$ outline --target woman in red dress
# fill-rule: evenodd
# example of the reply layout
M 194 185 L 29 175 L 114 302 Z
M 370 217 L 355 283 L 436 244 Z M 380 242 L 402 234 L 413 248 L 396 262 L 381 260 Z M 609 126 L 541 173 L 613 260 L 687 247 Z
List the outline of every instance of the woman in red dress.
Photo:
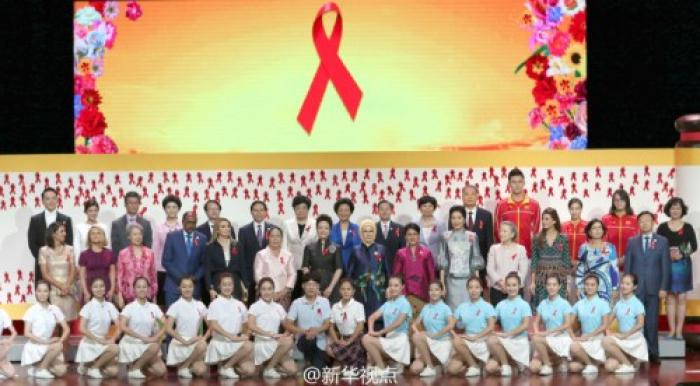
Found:
M 612 204 L 609 213 L 603 216 L 601 220 L 607 228 L 607 241 L 614 245 L 618 254 L 618 266 L 622 268 L 626 248 L 628 239 L 637 234 L 639 230 L 636 217 L 631 207 L 628 193 L 623 189 L 617 189 L 612 196 Z

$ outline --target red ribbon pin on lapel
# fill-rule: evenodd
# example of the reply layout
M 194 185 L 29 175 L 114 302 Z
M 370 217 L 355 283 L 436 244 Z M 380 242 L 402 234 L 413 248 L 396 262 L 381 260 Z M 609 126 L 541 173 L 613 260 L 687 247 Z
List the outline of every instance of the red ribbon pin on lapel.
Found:
M 338 5 L 333 2 L 328 2 L 320 8 L 313 23 L 312 34 L 314 44 L 320 59 L 319 65 L 296 119 L 306 132 L 310 135 L 329 80 L 333 82 L 336 90 L 350 116 L 354 120 L 356 116 L 363 93 L 338 55 L 339 48 L 342 32 L 342 17 Z M 323 26 L 322 19 L 323 14 L 336 11 L 337 17 L 330 37 L 326 36 Z

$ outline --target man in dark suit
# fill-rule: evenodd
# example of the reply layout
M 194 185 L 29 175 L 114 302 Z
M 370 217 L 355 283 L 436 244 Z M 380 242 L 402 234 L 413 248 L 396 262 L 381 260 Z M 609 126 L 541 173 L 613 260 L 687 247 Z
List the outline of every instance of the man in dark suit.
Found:
M 646 311 L 644 329 L 644 335 L 648 345 L 650 363 L 659 363 L 658 334 L 659 300 L 665 298 L 670 287 L 671 275 L 671 263 L 668 240 L 664 237 L 653 232 L 654 216 L 651 212 L 645 211 L 638 214 L 637 219 L 640 231 L 639 235 L 631 237 L 627 242 L 624 258 L 624 273 L 634 273 L 638 279 L 638 285 L 636 291 L 636 295 L 643 304 Z
M 203 278 L 203 271 L 202 259 L 207 243 L 205 236 L 195 230 L 196 226 L 196 213 L 189 211 L 184 214 L 182 218 L 182 230 L 171 231 L 166 237 L 163 254 L 162 263 L 166 273 L 166 279 L 163 289 L 166 309 L 176 301 L 180 296 L 179 284 L 182 277 L 190 275 L 194 277 L 198 284 Z M 200 300 L 200 286 L 195 285 L 194 290 L 194 297 Z
M 394 211 L 394 204 L 386 200 L 382 200 L 377 204 L 377 208 L 380 219 L 376 224 L 377 232 L 376 243 L 383 245 L 385 248 L 387 263 L 390 273 L 393 273 L 393 263 L 397 251 L 405 246 L 405 240 L 403 231 L 403 227 L 390 219 Z
M 485 209 L 477 207 L 479 194 L 478 187 L 474 185 L 467 184 L 462 189 L 462 200 L 467 215 L 466 222 L 466 229 L 476 233 L 478 238 L 480 250 L 486 261 L 490 248 L 493 243 L 493 218 L 491 213 Z M 481 278 L 485 278 L 485 268 L 478 273 Z
M 199 225 L 196 230 L 205 236 L 210 241 L 213 233 L 213 229 L 215 222 L 220 216 L 222 208 L 220 202 L 215 200 L 208 200 L 204 205 L 205 213 L 207 217 L 207 221 Z M 231 237 L 235 240 L 235 232 L 232 232 Z
M 149 221 L 144 218 L 139 214 L 139 210 L 141 202 L 141 197 L 137 192 L 131 191 L 126 193 L 124 198 L 126 214 L 114 220 L 111 226 L 111 245 L 113 253 L 117 256 L 122 249 L 126 248 L 129 244 L 126 232 L 126 227 L 133 223 L 138 223 L 143 229 L 143 245 L 151 248 L 153 239 L 151 226 Z
M 257 252 L 266 247 L 268 243 L 269 230 L 275 226 L 265 221 L 268 215 L 266 204 L 262 201 L 256 200 L 250 205 L 251 214 L 253 218 L 252 222 L 240 228 L 238 237 L 242 252 L 241 271 L 241 277 L 246 289 L 248 293 L 247 303 L 250 305 L 256 301 L 256 285 L 254 278 L 253 264 Z
M 28 246 L 35 260 L 35 266 L 34 273 L 35 281 L 41 279 L 42 277 L 38 262 L 38 253 L 40 248 L 46 244 L 46 233 L 48 226 L 55 222 L 61 223 L 65 224 L 66 232 L 65 244 L 72 245 L 73 241 L 73 237 L 72 222 L 70 217 L 57 211 L 58 201 L 58 192 L 54 188 L 48 187 L 42 191 L 41 197 L 43 205 L 46 210 L 31 217 L 28 230 Z

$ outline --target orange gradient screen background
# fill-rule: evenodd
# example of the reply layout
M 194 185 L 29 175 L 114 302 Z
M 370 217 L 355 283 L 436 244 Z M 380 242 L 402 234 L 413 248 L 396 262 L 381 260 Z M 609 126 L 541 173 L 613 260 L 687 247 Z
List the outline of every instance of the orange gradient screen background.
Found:
M 530 130 L 526 113 L 534 106 L 531 94 L 533 83 L 524 73 L 514 74 L 515 67 L 530 54 L 529 32 L 519 26 L 525 3 L 521 0 L 449 0 L 431 1 L 407 0 L 338 0 L 344 23 L 339 55 L 364 93 L 355 122 L 350 118 L 331 82 L 326 90 L 311 136 L 295 120 L 320 61 L 311 38 L 311 26 L 323 1 L 289 0 L 198 0 L 142 1 L 143 16 L 135 23 L 121 16 L 117 21 L 117 36 L 114 48 L 106 53 L 104 75 L 97 80 L 110 133 L 123 153 L 232 152 L 380 151 L 470 148 L 545 147 L 546 130 Z M 328 32 L 335 21 L 335 14 L 326 14 L 323 21 Z

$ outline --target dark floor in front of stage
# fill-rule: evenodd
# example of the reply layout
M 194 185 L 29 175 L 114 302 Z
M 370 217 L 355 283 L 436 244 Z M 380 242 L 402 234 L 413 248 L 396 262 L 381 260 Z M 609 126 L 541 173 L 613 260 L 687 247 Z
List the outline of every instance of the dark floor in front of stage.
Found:
M 684 382 L 700 384 L 700 353 L 689 353 L 685 359 L 662 360 L 661 365 L 643 366 L 638 373 L 624 377 L 600 372 L 599 376 L 585 377 L 577 374 L 559 375 L 544 377 L 529 374 L 507 378 L 494 376 L 468 379 L 453 377 L 421 378 L 410 376 L 399 376 L 397 384 L 412 386 L 465 386 L 470 385 L 509 386 L 524 386 L 529 385 L 538 386 L 565 385 L 569 386 L 590 385 L 620 386 L 655 385 L 667 386 Z M 4 386 L 34 384 L 44 386 L 114 386 L 126 384 L 144 386 L 186 385 L 191 386 L 220 385 L 230 386 L 234 385 L 241 386 L 295 386 L 303 383 L 301 377 L 277 380 L 267 380 L 259 378 L 240 380 L 219 380 L 214 373 L 208 378 L 184 380 L 178 378 L 174 370 L 170 369 L 167 378 L 140 380 L 127 380 L 125 371 L 121 372 L 120 379 L 96 380 L 78 376 L 72 364 L 68 375 L 61 379 L 43 380 L 27 378 L 25 369 L 15 364 L 21 377 L 16 380 L 4 380 L 0 384 Z M 362 381 L 354 381 L 353 385 L 362 385 Z M 342 381 L 338 384 L 350 385 Z

